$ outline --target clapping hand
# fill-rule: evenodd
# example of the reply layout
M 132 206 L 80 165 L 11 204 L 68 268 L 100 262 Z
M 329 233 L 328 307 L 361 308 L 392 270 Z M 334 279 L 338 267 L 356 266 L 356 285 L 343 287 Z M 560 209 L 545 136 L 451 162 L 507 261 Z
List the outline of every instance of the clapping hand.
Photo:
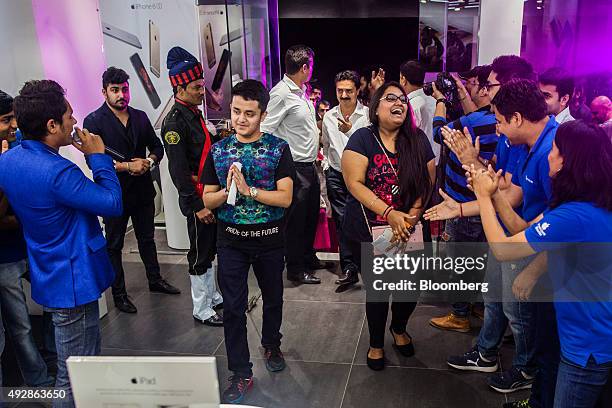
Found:
M 501 176 L 502 170 L 500 170 L 496 173 L 490 164 L 487 169 L 476 169 L 472 163 L 470 166 L 463 165 L 462 167 L 466 170 L 466 176 L 469 189 L 474 192 L 477 197 L 490 197 L 494 195 L 498 189 L 499 185 L 499 179 Z
M 2 139 L 1 152 L 2 154 L 9 150 L 9 144 L 7 140 L 5 138 L 3 141 Z
M 472 137 L 466 126 L 463 131 L 464 132 L 444 126 L 441 130 L 445 145 L 455 154 L 463 165 L 468 165 L 476 163 L 478 160 L 480 149 L 480 141 L 479 137 L 476 137 L 475 144 L 472 144 Z

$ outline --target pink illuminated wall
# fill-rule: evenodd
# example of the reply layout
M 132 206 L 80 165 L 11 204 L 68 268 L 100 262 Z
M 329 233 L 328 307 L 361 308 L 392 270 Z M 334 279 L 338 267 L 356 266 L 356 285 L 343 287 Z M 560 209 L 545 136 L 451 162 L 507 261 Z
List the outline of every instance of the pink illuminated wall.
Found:
M 76 119 L 81 123 L 86 115 L 97 108 L 102 103 L 101 88 L 101 75 L 106 68 L 103 46 L 102 33 L 100 27 L 98 8 L 98 0 L 32 0 L 33 13 L 45 77 L 57 81 L 66 89 L 68 99 L 73 107 Z

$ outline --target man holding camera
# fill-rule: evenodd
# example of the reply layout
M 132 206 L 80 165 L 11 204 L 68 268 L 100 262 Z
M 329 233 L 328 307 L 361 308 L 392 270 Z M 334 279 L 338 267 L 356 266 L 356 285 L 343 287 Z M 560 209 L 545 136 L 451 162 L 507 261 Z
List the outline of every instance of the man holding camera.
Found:
M 498 138 L 496 131 L 496 122 L 494 113 L 490 109 L 490 99 L 487 86 L 487 79 L 491 71 L 491 66 L 477 66 L 464 76 L 471 78 L 475 78 L 477 82 L 471 89 L 469 97 L 473 101 L 477 109 L 450 123 L 446 123 L 447 96 L 436 87 L 436 82 L 432 83 L 433 92 L 432 96 L 436 99 L 436 107 L 433 123 L 434 141 L 442 145 L 442 152 L 439 165 L 444 173 L 444 192 L 458 203 L 466 203 L 474 200 L 475 196 L 467 187 L 465 173 L 457 156 L 443 145 L 442 128 L 446 126 L 452 129 L 464 130 L 470 134 L 474 142 L 479 145 L 479 159 L 484 162 L 490 161 L 496 149 Z M 442 239 L 448 242 L 487 242 L 479 216 L 461 217 L 446 221 Z M 430 319 L 430 325 L 440 329 L 462 332 L 468 332 L 470 328 L 469 318 L 470 304 L 466 302 L 457 302 L 452 305 L 453 309 L 451 313 L 445 316 Z M 468 98 L 465 93 L 459 98 Z M 455 246 L 449 246 L 449 250 L 453 250 Z
M 163 158 L 163 145 L 156 135 L 145 112 L 129 106 L 130 98 L 129 75 L 122 69 L 110 67 L 102 75 L 102 91 L 105 101 L 100 108 L 88 115 L 84 121 L 84 127 L 91 132 L 100 136 L 105 144 L 124 155 L 126 161 L 114 163 L 122 189 L 124 213 L 119 217 L 105 217 L 104 222 L 109 255 L 115 271 L 115 280 L 112 287 L 112 292 L 115 305 L 120 311 L 127 313 L 136 313 L 137 309 L 128 297 L 125 284 L 125 274 L 122 263 L 122 252 L 128 221 L 131 218 L 138 245 L 139 253 L 145 267 L 150 291 L 168 294 L 180 294 L 180 290 L 169 284 L 161 277 L 154 238 L 155 194 L 151 171 Z M 147 148 L 149 153 L 145 159 Z

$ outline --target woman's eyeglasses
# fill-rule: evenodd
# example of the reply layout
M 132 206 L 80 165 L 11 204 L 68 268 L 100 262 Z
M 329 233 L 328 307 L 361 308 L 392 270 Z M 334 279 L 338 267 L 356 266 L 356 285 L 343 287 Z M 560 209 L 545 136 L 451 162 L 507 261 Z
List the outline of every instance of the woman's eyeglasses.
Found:
M 384 100 L 390 103 L 395 103 L 398 99 L 402 104 L 406 104 L 408 103 L 408 99 L 403 95 L 399 95 L 391 94 L 392 93 L 388 94 L 379 100 Z

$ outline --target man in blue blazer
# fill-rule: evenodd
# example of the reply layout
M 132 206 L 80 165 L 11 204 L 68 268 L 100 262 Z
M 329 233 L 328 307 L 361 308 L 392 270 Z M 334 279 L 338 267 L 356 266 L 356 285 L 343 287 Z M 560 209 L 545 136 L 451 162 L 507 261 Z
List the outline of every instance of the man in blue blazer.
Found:
M 55 329 L 58 364 L 56 387 L 68 389 L 68 401 L 53 403 L 59 407 L 74 407 L 65 360 L 72 355 L 95 355 L 100 353 L 100 340 L 98 299 L 114 280 L 114 273 L 106 251 L 106 244 L 97 216 L 119 216 L 122 212 L 122 200 L 121 189 L 110 157 L 104 154 L 104 144 L 99 136 L 75 129 L 82 143 L 74 142 L 71 135 L 76 121 L 72 115 L 73 111 L 60 85 L 52 80 L 28 81 L 14 100 L 14 112 L 23 136 L 22 144 L 0 155 L 0 185 L 22 226 L 28 249 L 32 288 L 32 298 L 51 312 Z M 94 181 L 89 180 L 76 165 L 59 154 L 59 147 L 72 145 L 82 152 L 93 173 Z

